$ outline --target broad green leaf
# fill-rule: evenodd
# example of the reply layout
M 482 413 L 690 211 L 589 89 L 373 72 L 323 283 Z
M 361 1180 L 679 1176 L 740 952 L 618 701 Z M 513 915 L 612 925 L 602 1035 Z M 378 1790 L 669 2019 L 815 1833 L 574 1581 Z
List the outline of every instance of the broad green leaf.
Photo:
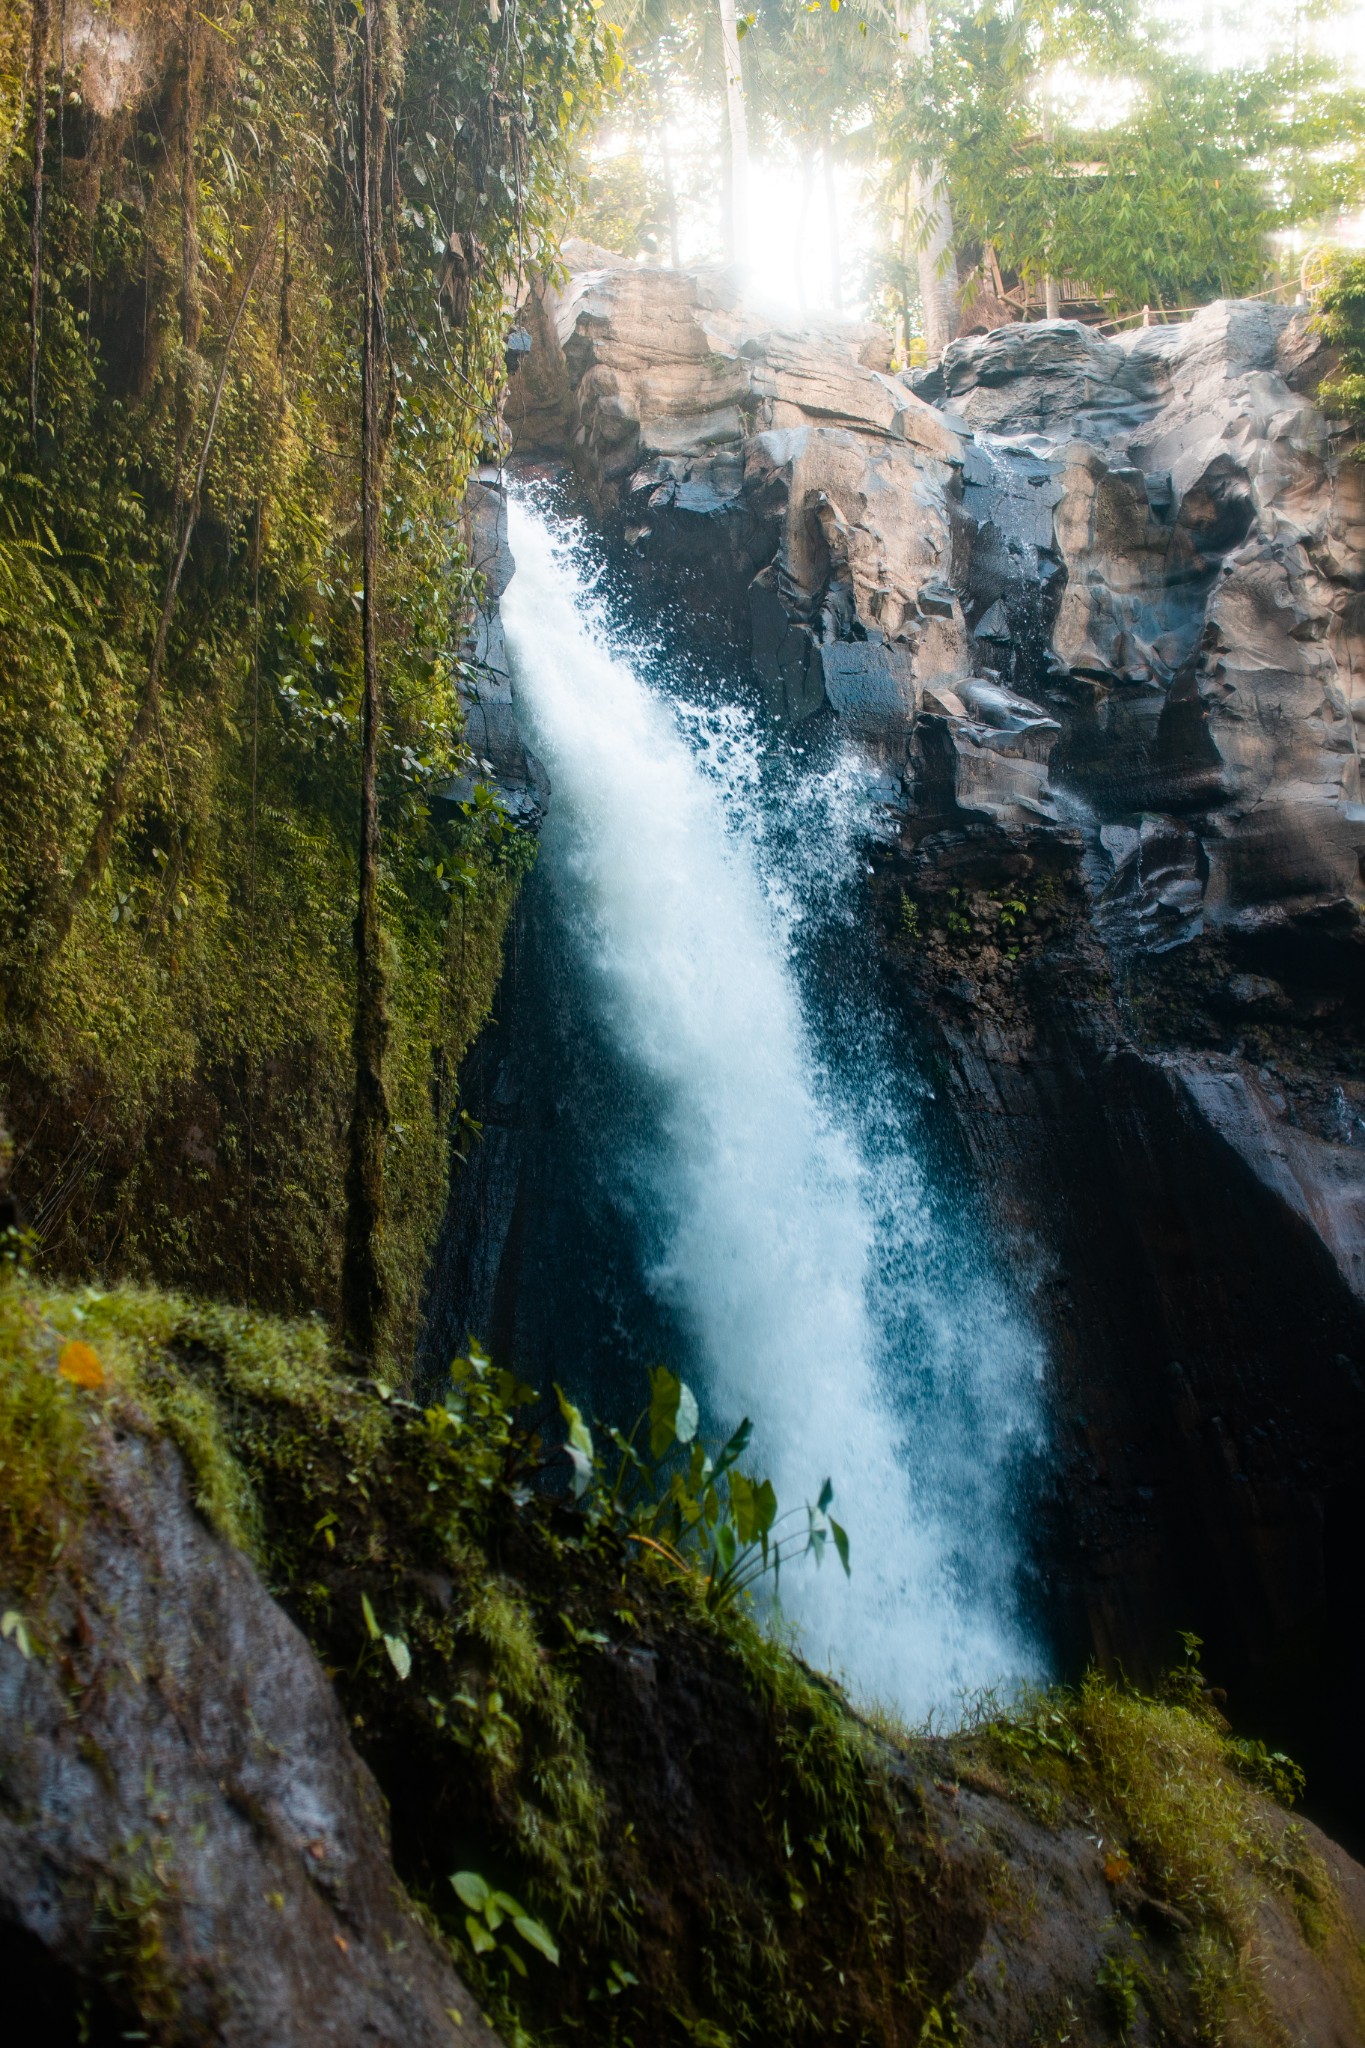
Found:
M 831 1479 L 827 1477 L 822 1486 L 818 1500 L 818 1508 L 821 1513 L 826 1513 L 834 1498 L 834 1492 Z
M 380 1639 L 382 1632 L 377 1621 L 372 1605 L 367 1594 L 362 1592 L 361 1599 L 363 1614 L 369 1636 L 373 1640 Z
M 466 1916 L 465 1924 L 471 1945 L 476 1954 L 484 1954 L 496 1949 L 497 1945 L 495 1938 L 482 1923 L 471 1914 Z
M 490 1888 L 483 1876 L 471 1871 L 462 1871 L 454 1874 L 450 1880 L 461 1902 L 475 1912 L 482 1912 L 490 1896 Z
M 27 1661 L 31 1656 L 31 1644 L 23 1617 L 17 1610 L 7 1610 L 0 1618 L 0 1639 L 13 1640 L 21 1655 Z
M 649 1369 L 650 1396 L 649 1419 L 651 1457 L 657 1462 L 665 1456 L 677 1437 L 676 1425 L 682 1382 L 666 1366 L 657 1366 Z
M 837 1552 L 847 1576 L 851 1576 L 849 1540 L 846 1531 L 838 1522 L 830 1517 L 830 1528 Z
M 739 1471 L 729 1473 L 728 1482 L 729 1501 L 736 1534 L 740 1543 L 747 1546 L 755 1540 L 757 1531 L 754 1483 Z
M 386 1633 L 383 1638 L 386 1651 L 397 1674 L 401 1680 L 406 1680 L 410 1674 L 412 1662 L 409 1646 L 404 1639 Z
M 581 1498 L 592 1481 L 594 1452 L 592 1437 L 579 1409 L 567 1399 L 562 1390 L 556 1385 L 556 1393 L 561 1414 L 568 1427 L 567 1441 L 564 1447 L 573 1467 L 573 1490 L 575 1498 Z
M 715 1466 L 715 1476 L 718 1477 L 732 1467 L 743 1455 L 753 1434 L 753 1422 L 746 1417 L 725 1445 Z
M 694 1439 L 699 1423 L 699 1407 L 695 1396 L 685 1382 L 680 1382 L 675 1427 L 678 1443 L 686 1444 Z
M 546 1928 L 531 1916 L 523 1913 L 515 1917 L 513 1924 L 524 1940 L 553 1964 L 557 1965 L 559 1961 L 559 1949 Z
M 674 1443 L 685 1444 L 691 1442 L 698 1426 L 699 1414 L 696 1398 L 686 1384 L 665 1366 L 650 1368 L 650 1455 L 657 1462 L 663 1458 Z

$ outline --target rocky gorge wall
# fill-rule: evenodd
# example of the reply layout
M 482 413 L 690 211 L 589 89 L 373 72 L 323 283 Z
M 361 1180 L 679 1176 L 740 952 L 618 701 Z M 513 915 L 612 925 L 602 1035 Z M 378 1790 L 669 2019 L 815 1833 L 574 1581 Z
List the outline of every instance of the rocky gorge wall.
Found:
M 1145 1676 L 1166 1662 L 1175 1629 L 1196 1628 L 1242 1711 L 1303 1753 L 1338 1816 L 1365 1823 L 1352 1720 L 1362 1671 L 1349 1618 L 1365 1555 L 1365 1092 L 1361 1070 L 1365 473 L 1312 402 L 1326 365 L 1305 318 L 1263 303 L 1215 304 L 1190 322 L 1109 340 L 1066 321 L 1015 328 L 954 344 L 929 376 L 897 377 L 877 333 L 848 325 L 791 331 L 744 306 L 727 275 L 656 272 L 571 247 L 569 281 L 528 308 L 534 348 L 508 408 L 522 460 L 565 460 L 646 590 L 690 606 L 703 633 L 748 651 L 757 683 L 779 718 L 836 718 L 884 764 L 892 791 L 867 903 L 938 1087 L 945 1143 L 980 1186 L 1024 1271 L 1051 1350 L 1054 1481 L 1041 1540 L 1063 1645 Z

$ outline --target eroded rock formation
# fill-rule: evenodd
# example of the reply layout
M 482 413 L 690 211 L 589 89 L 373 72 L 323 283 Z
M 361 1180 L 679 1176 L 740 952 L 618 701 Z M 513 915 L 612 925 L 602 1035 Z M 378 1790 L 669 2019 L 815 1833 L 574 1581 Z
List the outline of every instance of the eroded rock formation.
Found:
M 1264 303 L 1218 303 L 1187 323 L 1108 339 L 1070 322 L 1020 326 L 955 343 L 930 375 L 893 377 L 874 334 L 848 327 L 793 333 L 741 305 L 725 275 L 655 273 L 586 252 L 566 287 L 537 304 L 537 363 L 515 429 L 527 455 L 566 455 L 642 576 L 687 599 L 716 632 L 747 647 L 772 706 L 786 718 L 838 715 L 899 781 L 889 844 L 874 852 L 873 905 L 960 1144 L 1027 1274 L 1052 1350 L 1057 1466 L 1054 1537 L 1076 1641 L 1143 1673 L 1159 1663 L 1177 1626 L 1203 1630 L 1243 1704 L 1335 1777 L 1334 1798 L 1365 1822 L 1365 1795 L 1349 1729 L 1363 1669 L 1342 1609 L 1365 1552 L 1365 1109 L 1360 1028 L 1365 979 L 1361 734 L 1365 721 L 1365 472 L 1312 401 L 1326 367 L 1305 317 Z

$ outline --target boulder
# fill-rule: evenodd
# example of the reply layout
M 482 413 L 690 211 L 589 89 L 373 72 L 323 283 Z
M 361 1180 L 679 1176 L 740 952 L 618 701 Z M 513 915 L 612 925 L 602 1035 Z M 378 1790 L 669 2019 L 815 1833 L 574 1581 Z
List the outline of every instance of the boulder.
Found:
M 85 2007 L 100 2040 L 149 2038 L 107 2029 L 154 2020 L 159 2042 L 221 2048 L 448 2048 L 455 2041 L 495 2048 L 496 2036 L 406 1897 L 389 1857 L 386 1807 L 373 1777 L 354 1752 L 333 1688 L 303 1636 L 271 1598 L 244 1556 L 211 1532 L 195 1510 L 176 1448 L 114 1416 L 90 1419 L 97 1491 L 96 1510 L 24 1623 L 0 1644 L 0 1950 L 22 1964 L 9 2010 L 25 2041 L 87 2040 L 74 2018 Z M 19 1612 L 18 1588 L 4 1586 L 0 1606 Z
M 970 667 L 970 639 L 953 578 L 954 506 L 963 442 L 957 430 L 899 380 L 886 374 L 890 345 L 865 324 L 827 322 L 797 331 L 744 307 L 728 272 L 677 273 L 596 260 L 557 291 L 543 285 L 527 320 L 538 340 L 532 355 L 534 405 L 507 408 L 519 454 L 568 453 L 603 509 L 620 520 L 636 566 L 692 585 L 697 604 L 719 609 L 726 630 L 744 633 L 775 709 L 796 719 L 830 706 L 873 739 L 906 739 L 923 679 Z M 557 443 L 546 424 L 565 413 L 570 423 Z
M 462 650 L 464 666 L 459 688 L 464 720 L 463 736 L 471 757 L 466 768 L 442 793 L 447 803 L 470 803 L 481 780 L 492 789 L 512 820 L 533 832 L 542 823 L 550 798 L 549 776 L 536 756 L 526 747 L 513 698 L 512 680 L 499 604 L 515 568 L 508 543 L 505 492 L 496 471 L 485 469 L 469 485 L 463 510 L 471 561 L 483 577 L 484 596 L 469 625 Z

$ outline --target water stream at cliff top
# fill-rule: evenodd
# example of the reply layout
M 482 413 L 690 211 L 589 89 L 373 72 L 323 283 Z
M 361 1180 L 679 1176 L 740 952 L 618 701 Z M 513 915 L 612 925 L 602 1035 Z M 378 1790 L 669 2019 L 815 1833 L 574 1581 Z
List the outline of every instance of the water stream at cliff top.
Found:
M 965 1205 L 926 1174 L 917 1076 L 903 1031 L 878 994 L 859 905 L 875 769 L 834 737 L 802 747 L 770 731 L 736 691 L 711 686 L 697 663 L 632 640 L 598 590 L 595 571 L 573 530 L 516 501 L 509 510 L 516 573 L 502 605 L 523 722 L 555 792 L 533 887 L 543 893 L 559 1043 L 592 1046 L 581 1086 L 562 1076 L 556 1118 L 579 1118 L 578 1165 L 558 1194 L 586 1218 L 573 1261 L 574 1298 L 612 1304 L 579 1332 L 583 1355 L 566 1376 L 601 1406 L 603 1349 L 663 1356 L 693 1384 L 717 1432 L 752 1416 L 754 1467 L 770 1474 L 784 1507 L 812 1499 L 828 1474 L 852 1542 L 853 1577 L 806 1562 L 782 1577 L 782 1603 L 810 1658 L 911 1716 L 951 1712 L 964 1692 L 1038 1673 L 1041 1656 L 1020 1616 L 1024 1558 L 1019 1477 L 1041 1442 L 1041 1350 Z M 632 1413 L 640 1380 L 618 1402 Z M 576 1331 L 557 1330 L 560 1355 Z

